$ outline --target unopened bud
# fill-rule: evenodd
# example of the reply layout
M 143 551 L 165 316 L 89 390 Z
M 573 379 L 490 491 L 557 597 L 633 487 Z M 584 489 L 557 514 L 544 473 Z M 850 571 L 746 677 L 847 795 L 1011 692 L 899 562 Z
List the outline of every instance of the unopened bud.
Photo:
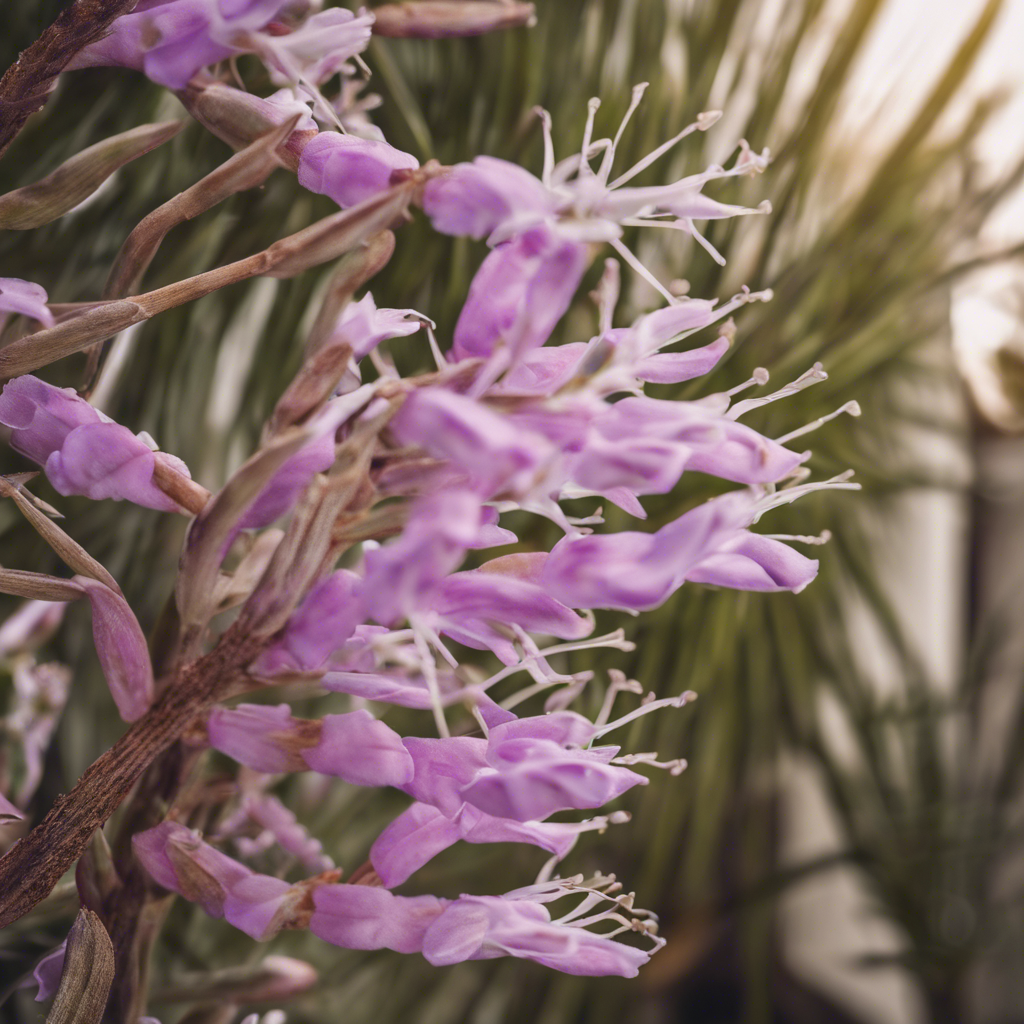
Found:
M 120 167 L 158 147 L 182 131 L 185 121 L 143 125 L 99 142 L 77 154 L 40 181 L 0 196 L 0 229 L 23 230 L 35 228 L 51 222 L 73 209 L 96 191 L 103 182 Z
M 536 21 L 534 4 L 499 0 L 407 0 L 407 2 L 387 4 L 374 8 L 375 22 L 373 28 L 374 34 L 390 37 L 436 38 L 474 36 L 497 30 L 533 25 Z
M 236 150 L 243 149 L 287 121 L 304 107 L 306 115 L 280 150 L 281 161 L 292 171 L 297 171 L 300 156 L 305 146 L 318 132 L 304 104 L 279 102 L 258 97 L 220 82 L 202 80 L 202 76 L 196 76 L 184 91 L 178 94 L 183 104 L 192 116 L 209 131 Z

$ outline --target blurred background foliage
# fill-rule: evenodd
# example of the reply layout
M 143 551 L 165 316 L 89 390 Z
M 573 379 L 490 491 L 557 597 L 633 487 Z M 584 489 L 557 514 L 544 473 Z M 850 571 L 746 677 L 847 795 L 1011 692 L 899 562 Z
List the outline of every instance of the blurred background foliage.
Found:
M 839 137 L 833 126 L 884 0 L 797 0 L 773 6 L 758 0 L 538 0 L 537 26 L 475 40 L 374 42 L 367 56 L 383 105 L 373 116 L 393 145 L 448 163 L 486 152 L 539 169 L 542 145 L 534 105 L 551 110 L 560 156 L 577 148 L 590 95 L 602 96 L 599 129 L 615 128 L 637 80 L 652 83 L 618 150 L 624 168 L 709 107 L 727 111 L 719 126 L 690 138 L 640 179 L 662 182 L 725 160 L 740 135 L 776 156 L 764 177 L 711 186 L 714 198 L 751 205 L 770 197 L 772 216 L 711 223 L 708 237 L 729 260 L 723 269 L 685 237 L 656 231 L 625 239 L 664 280 L 685 277 L 694 296 L 729 296 L 743 284 L 775 290 L 774 301 L 740 311 L 737 344 L 712 376 L 681 392 L 684 398 L 731 387 L 766 365 L 777 387 L 822 360 L 830 380 L 749 418 L 772 437 L 856 398 L 865 415 L 834 422 L 813 436 L 815 477 L 854 468 L 864 493 L 815 496 L 774 515 L 770 530 L 805 534 L 831 529 L 819 580 L 803 594 L 763 596 L 688 586 L 659 611 L 635 620 L 603 615 L 600 627 L 625 627 L 636 654 L 598 654 L 594 667 L 619 667 L 662 695 L 697 690 L 695 706 L 635 722 L 623 745 L 691 761 L 682 778 L 656 777 L 620 802 L 635 814 L 632 824 L 585 837 L 566 868 L 614 872 L 660 915 L 670 943 L 636 982 L 569 978 L 512 960 L 434 969 L 417 957 L 343 952 L 296 933 L 276 939 L 272 949 L 310 960 L 322 974 L 317 988 L 288 1007 L 290 1022 L 373 1022 L 849 1020 L 837 1000 L 797 979 L 782 958 L 778 898 L 815 873 L 853 864 L 880 914 L 903 935 L 898 962 L 919 989 L 932 1020 L 972 1019 L 971 980 L 989 959 L 1022 950 L 1020 894 L 990 882 L 1021 850 L 1017 806 L 1024 728 L 979 772 L 977 750 L 989 746 L 975 719 L 988 651 L 978 647 L 955 688 L 935 686 L 883 584 L 879 569 L 908 491 L 965 488 L 969 480 L 921 452 L 967 446 L 966 424 L 946 349 L 951 285 L 979 259 L 976 237 L 995 205 L 1020 184 L 1024 163 L 995 182 L 978 173 L 971 147 L 996 105 L 987 101 L 954 120 L 948 114 L 1001 9 L 991 0 L 902 131 L 884 139 Z M 285 282 L 251 281 L 166 313 L 117 342 L 100 391 L 104 410 L 183 458 L 212 487 L 253 448 L 263 421 L 293 370 L 330 267 Z M 121 241 L 146 213 L 227 159 L 228 149 L 193 123 L 168 144 L 125 168 L 85 207 L 37 231 L 0 233 L 0 273 L 41 282 L 56 302 L 97 298 Z M 69 74 L 0 164 L 0 193 L 35 180 L 87 145 L 132 125 L 181 115 L 174 97 L 131 72 L 93 70 Z M 251 253 L 333 209 L 329 200 L 305 192 L 281 170 L 266 184 L 175 230 L 146 277 L 147 290 Z M 145 624 L 154 625 L 169 591 L 184 524 L 134 507 L 59 498 L 70 531 L 114 572 Z M 420 308 L 450 331 L 484 247 L 434 235 L 420 216 L 400 230 L 396 257 L 371 285 L 378 305 Z M 56 654 L 75 666 L 76 680 L 34 809 L 41 812 L 120 731 L 94 662 L 86 621 L 76 608 Z M 288 800 L 338 863 L 352 870 L 403 800 L 292 778 Z M 178 900 L 155 956 L 156 1013 L 168 1024 L 190 1006 L 168 1001 L 180 972 L 224 968 L 261 956 L 242 935 Z M 840 850 L 805 863 L 783 862 L 778 851 L 787 764 L 812 764 L 843 832 Z M 543 856 L 531 848 L 475 846 L 449 852 L 421 871 L 406 891 L 499 892 L 530 882 Z M 0 938 L 0 984 L 10 985 L 65 933 L 73 908 L 58 897 Z M 5 67 L 62 5 L 46 0 L 7 6 L 0 61 Z M 42 570 L 51 558 L 10 508 L 0 508 L 0 563 Z M 678 493 L 649 503 L 653 527 L 707 496 L 705 480 L 687 478 Z M 619 323 L 658 303 L 657 295 L 628 273 Z M 559 339 L 589 338 L 596 320 L 583 288 Z M 20 993 L 0 1007 L 2 1020 L 34 1020 L 39 1012 Z M 82 368 L 71 359 L 46 371 L 54 383 L 77 383 Z M 879 659 L 900 686 L 882 696 L 875 677 Z M 823 703 L 843 726 L 843 744 L 824 726 Z M 398 359 L 411 367 L 423 352 L 408 343 Z M 267 85 L 242 61 L 254 92 Z M 877 648 L 870 662 L 861 655 L 865 634 Z M 307 712 L 340 707 L 312 697 Z M 589 667 L 581 653 L 567 667 Z

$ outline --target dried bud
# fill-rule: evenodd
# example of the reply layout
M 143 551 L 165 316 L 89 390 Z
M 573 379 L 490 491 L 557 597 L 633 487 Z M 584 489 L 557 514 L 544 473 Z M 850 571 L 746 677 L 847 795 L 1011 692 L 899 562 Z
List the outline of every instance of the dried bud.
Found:
M 375 20 L 374 34 L 389 37 L 441 38 L 480 35 L 491 31 L 531 25 L 536 21 L 533 3 L 509 2 L 505 0 L 407 0 L 407 2 L 387 4 L 374 9 Z
M 269 1002 L 283 1002 L 308 990 L 318 981 L 318 974 L 310 964 L 287 956 L 271 955 L 255 965 L 245 965 L 217 971 L 188 973 L 175 978 L 167 988 L 154 992 L 154 999 L 159 1002 L 215 1002 L 219 1004 L 226 1002 L 246 1004 Z
M 158 147 L 179 133 L 184 126 L 184 120 L 140 126 L 102 141 L 77 154 L 40 181 L 0 196 L 0 229 L 24 230 L 38 227 L 59 218 L 83 201 L 120 167 Z
M 68 937 L 60 983 L 54 1004 L 47 1018 L 48 1024 L 98 1024 L 102 1017 L 115 970 L 114 950 L 110 938 L 98 916 L 90 910 L 81 909 Z
M 209 131 L 236 150 L 244 148 L 276 127 L 285 123 L 296 113 L 305 113 L 304 117 L 281 150 L 282 159 L 290 170 L 297 171 L 301 154 L 305 146 L 318 132 L 305 104 L 291 100 L 279 93 L 264 99 L 222 83 L 196 76 L 178 96 L 189 113 Z

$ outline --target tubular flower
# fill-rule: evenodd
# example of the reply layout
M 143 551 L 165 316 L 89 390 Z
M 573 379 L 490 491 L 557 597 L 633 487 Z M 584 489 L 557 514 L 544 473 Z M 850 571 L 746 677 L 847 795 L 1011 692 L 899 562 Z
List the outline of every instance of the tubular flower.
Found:
M 555 165 L 550 116 L 541 111 L 545 142 L 544 168 L 540 180 L 513 164 L 490 157 L 479 157 L 471 163 L 460 164 L 426 186 L 424 208 L 437 230 L 447 234 L 484 238 L 494 247 L 543 225 L 571 242 L 609 242 L 657 287 L 664 292 L 620 241 L 623 226 L 655 226 L 672 228 L 691 234 L 720 262 L 725 262 L 696 229 L 694 222 L 771 211 L 768 203 L 754 209 L 720 203 L 701 194 L 705 185 L 715 180 L 761 171 L 767 166 L 768 153 L 754 154 L 743 140 L 738 157 L 729 169 L 717 166 L 667 185 L 642 188 L 624 186 L 688 135 L 710 128 L 719 118 L 718 112 L 704 114 L 625 172 L 611 180 L 617 145 L 628 122 L 640 102 L 646 85 L 635 87 L 631 105 L 614 139 L 593 139 L 594 120 L 601 102 L 592 99 L 580 153 Z M 592 160 L 602 157 L 596 171 L 592 166 Z
M 196 72 L 205 67 L 255 48 L 247 41 L 248 34 L 263 28 L 287 5 L 288 0 L 141 0 L 132 12 L 117 18 L 107 36 L 81 50 L 68 65 L 69 69 L 97 66 L 121 66 L 144 72 L 152 80 L 171 89 L 182 89 Z
M 299 183 L 310 191 L 328 196 L 343 208 L 353 206 L 370 198 L 389 187 L 393 173 L 417 169 L 420 165 L 414 157 L 395 148 L 384 142 L 336 132 L 325 131 L 320 133 L 304 147 L 297 172 Z
M 173 456 L 153 451 L 147 442 L 111 420 L 75 394 L 74 390 L 56 388 L 29 374 L 7 382 L 0 397 L 0 422 L 11 428 L 11 444 L 15 449 L 41 465 L 57 492 L 66 495 L 83 495 L 94 499 L 113 498 L 164 511 L 177 511 L 179 507 L 152 482 L 157 460 L 186 476 L 190 475 L 185 463 Z
M 10 314 L 20 314 L 47 327 L 54 326 L 54 318 L 47 305 L 48 298 L 47 293 L 40 285 L 14 278 L 0 278 L 0 331 L 4 327 Z

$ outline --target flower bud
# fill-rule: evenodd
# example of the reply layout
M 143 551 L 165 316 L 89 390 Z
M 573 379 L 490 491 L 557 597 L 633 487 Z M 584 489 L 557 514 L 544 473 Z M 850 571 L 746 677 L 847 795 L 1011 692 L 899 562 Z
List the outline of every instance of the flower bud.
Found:
M 480 35 L 491 31 L 530 25 L 536 23 L 534 4 L 503 0 L 478 0 L 468 3 L 463 0 L 407 0 L 407 2 L 385 4 L 374 9 L 375 21 L 373 30 L 375 34 L 387 37 L 440 38 Z
M 298 168 L 298 179 L 300 184 L 311 191 L 327 195 L 344 208 L 356 205 L 389 188 L 393 172 L 401 170 L 415 170 L 420 166 L 415 157 L 391 146 L 387 143 L 334 132 L 322 132 L 303 149 Z

